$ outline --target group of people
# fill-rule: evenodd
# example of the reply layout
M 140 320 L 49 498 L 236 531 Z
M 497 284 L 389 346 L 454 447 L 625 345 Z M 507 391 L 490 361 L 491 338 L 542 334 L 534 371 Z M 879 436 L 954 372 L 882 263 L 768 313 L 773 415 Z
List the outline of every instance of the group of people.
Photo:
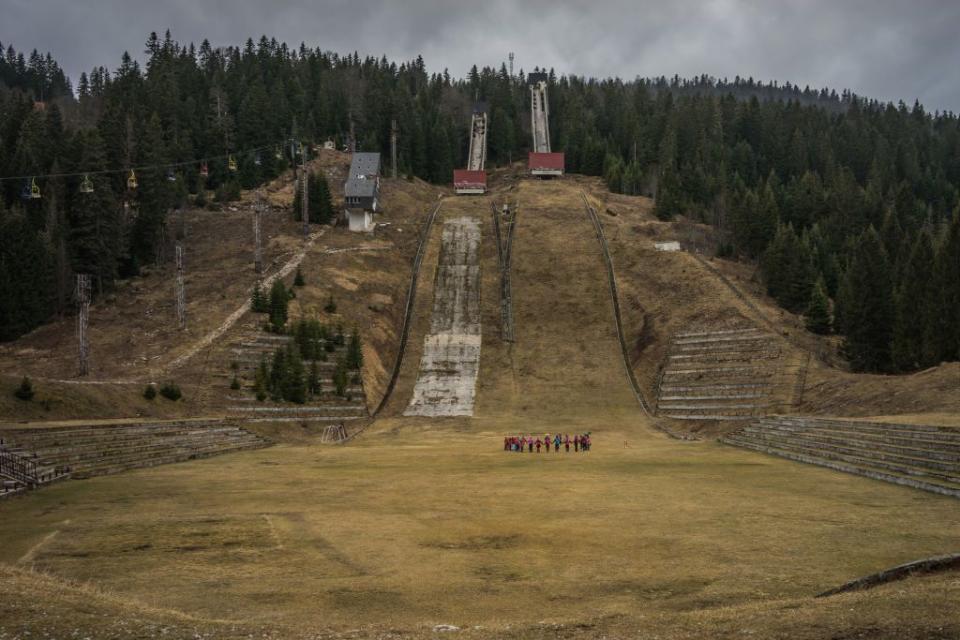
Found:
M 562 446 L 567 453 L 573 448 L 574 452 L 585 452 L 591 449 L 591 433 L 583 434 L 577 434 L 572 438 L 567 434 L 556 434 L 552 436 L 546 433 L 543 437 L 530 435 L 508 436 L 504 438 L 504 451 L 538 453 L 544 448 L 546 452 L 550 452 L 552 446 L 554 452 L 559 452 Z

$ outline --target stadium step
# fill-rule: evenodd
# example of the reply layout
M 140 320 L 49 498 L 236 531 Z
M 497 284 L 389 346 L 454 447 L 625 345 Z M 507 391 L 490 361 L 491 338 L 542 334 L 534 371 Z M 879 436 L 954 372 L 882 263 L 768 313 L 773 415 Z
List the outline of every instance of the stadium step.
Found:
M 821 466 L 835 470 L 893 483 L 936 493 L 960 498 L 960 484 L 949 482 L 941 482 L 935 479 L 922 479 L 881 469 L 877 469 L 867 465 L 860 466 L 846 462 L 831 460 L 764 445 L 749 441 L 738 441 L 727 436 L 720 441 L 743 448 L 781 457 L 799 462 Z
M 74 478 L 118 472 L 128 469 L 187 460 L 247 449 L 268 446 L 268 442 L 255 434 L 221 419 L 193 419 L 168 421 L 100 423 L 88 425 L 54 425 L 0 430 L 7 448 L 30 460 L 52 469 L 70 469 Z
M 866 476 L 949 495 L 960 497 L 960 430 L 947 427 L 789 416 L 777 416 L 760 419 L 721 439 L 724 443 Z

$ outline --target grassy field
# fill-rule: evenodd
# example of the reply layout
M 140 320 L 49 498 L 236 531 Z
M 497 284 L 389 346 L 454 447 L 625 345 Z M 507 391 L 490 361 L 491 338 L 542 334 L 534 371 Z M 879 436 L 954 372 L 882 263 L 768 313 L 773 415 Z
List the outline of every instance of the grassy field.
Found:
M 512 424 L 502 420 L 449 421 L 438 430 L 405 419 L 381 423 L 381 431 L 350 447 L 286 446 L 54 486 L 0 506 L 0 561 L 86 582 L 151 606 L 180 611 L 201 618 L 300 628 L 347 628 L 382 624 L 403 628 L 445 623 L 496 628 L 545 622 L 564 624 L 621 616 L 636 623 L 653 614 L 676 614 L 806 597 L 852 578 L 908 560 L 955 550 L 960 513 L 954 500 L 706 443 L 680 443 L 631 425 L 597 430 L 591 453 L 514 454 L 502 452 L 501 433 Z M 544 420 L 536 424 L 542 431 L 579 426 Z

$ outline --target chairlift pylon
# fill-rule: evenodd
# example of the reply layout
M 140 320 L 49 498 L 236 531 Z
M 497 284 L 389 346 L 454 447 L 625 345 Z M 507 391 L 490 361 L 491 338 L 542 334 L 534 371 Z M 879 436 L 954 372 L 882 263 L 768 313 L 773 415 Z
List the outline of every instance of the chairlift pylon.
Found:
M 134 190 L 138 187 L 138 183 L 137 178 L 133 169 L 131 169 L 129 175 L 127 179 L 127 188 L 130 190 Z
M 89 194 L 94 192 L 94 185 L 89 175 L 90 174 L 85 174 L 81 182 L 79 189 L 80 193 Z

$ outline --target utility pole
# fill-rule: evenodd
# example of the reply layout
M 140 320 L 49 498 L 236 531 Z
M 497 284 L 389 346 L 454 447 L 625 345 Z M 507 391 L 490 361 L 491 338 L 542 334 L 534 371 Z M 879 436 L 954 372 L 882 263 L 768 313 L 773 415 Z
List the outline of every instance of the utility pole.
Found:
M 509 75 L 512 79 L 514 75 L 514 53 L 510 52 L 508 55 L 509 61 Z
M 182 330 L 186 328 L 186 314 L 185 301 L 184 278 L 184 263 L 183 258 L 184 252 L 182 243 L 178 242 L 175 247 L 176 271 L 176 297 L 178 326 Z
M 79 376 L 86 376 L 89 372 L 89 345 L 87 331 L 88 327 L 90 299 L 91 295 L 90 278 L 89 274 L 76 274 L 76 297 L 79 308 L 77 329 L 79 361 Z
M 262 192 L 258 192 L 258 198 L 254 208 L 253 228 L 254 236 L 254 260 L 255 272 L 259 277 L 262 273 L 261 227 L 261 216 L 264 205 Z
M 352 116 L 352 110 L 349 114 L 349 136 L 350 140 L 349 147 L 349 153 L 356 153 L 356 143 L 354 123 Z
M 397 156 L 397 146 L 398 128 L 396 119 L 393 119 L 391 125 L 391 138 L 392 160 L 392 177 L 395 181 L 398 177 Z
M 305 237 L 309 236 L 308 184 L 309 180 L 306 161 L 306 153 L 302 151 L 301 180 L 301 185 L 302 193 L 301 197 L 303 233 Z
M 177 207 L 178 219 L 178 226 L 177 239 L 181 240 L 185 239 L 186 235 L 185 217 L 184 208 L 180 206 Z

